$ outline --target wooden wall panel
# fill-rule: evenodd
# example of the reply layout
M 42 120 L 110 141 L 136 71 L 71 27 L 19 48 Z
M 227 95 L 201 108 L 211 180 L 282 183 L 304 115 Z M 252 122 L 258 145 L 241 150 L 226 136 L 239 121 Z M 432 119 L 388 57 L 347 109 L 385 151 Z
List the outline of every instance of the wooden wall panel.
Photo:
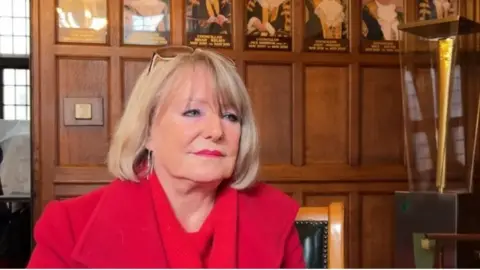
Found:
M 366 165 L 371 164 L 403 164 L 403 137 L 402 114 L 402 95 L 400 73 L 397 68 L 380 68 L 366 67 L 362 69 L 361 107 L 362 111 L 361 118 L 361 163 Z
M 150 62 L 143 60 L 133 60 L 125 59 L 123 62 L 123 98 L 122 97 L 123 102 L 123 106 L 125 106 L 130 94 L 134 87 L 138 77 L 148 65 Z
M 392 233 L 394 230 L 394 218 L 392 210 L 394 207 L 394 199 L 393 194 L 363 194 L 361 202 L 362 203 L 361 212 L 361 237 L 362 241 L 361 250 L 361 265 L 365 268 L 387 268 L 392 267 L 394 251 L 392 248 L 394 245 L 394 236 Z
M 259 127 L 261 150 L 261 160 L 262 164 L 291 164 L 291 132 L 292 128 L 291 124 L 292 92 L 292 83 L 291 66 L 285 65 L 253 65 L 247 65 L 246 80 L 247 87 L 250 91 L 254 109 L 254 113 Z
M 83 98 L 96 97 L 100 97 L 104 99 L 104 116 L 108 110 L 108 80 L 109 68 L 107 60 L 97 59 L 74 59 L 60 58 L 57 60 L 58 70 L 58 99 L 60 110 L 63 113 L 63 99 L 67 97 Z M 101 165 L 105 163 L 106 154 L 108 150 L 108 130 L 103 126 L 89 126 L 85 127 L 77 126 L 64 126 L 64 114 L 60 113 L 58 127 L 58 165 L 63 166 L 76 166 Z M 108 118 L 104 121 L 108 124 Z
M 348 135 L 347 131 L 348 125 L 348 69 L 345 67 L 315 67 L 311 66 L 306 68 L 305 73 L 305 139 L 306 163 L 339 163 L 346 164 L 348 159 Z

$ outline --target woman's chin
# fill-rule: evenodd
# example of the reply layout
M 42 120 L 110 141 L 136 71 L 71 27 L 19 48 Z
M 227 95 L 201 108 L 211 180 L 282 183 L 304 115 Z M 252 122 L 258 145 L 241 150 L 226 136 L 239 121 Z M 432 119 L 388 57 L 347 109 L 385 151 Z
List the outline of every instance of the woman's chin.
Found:
M 222 175 L 216 174 L 210 174 L 212 173 L 207 174 L 203 174 L 199 173 L 201 174 L 196 174 L 188 179 L 192 180 L 190 181 L 200 184 L 206 184 L 204 185 L 212 184 L 212 185 L 216 184 L 220 184 L 226 178 Z

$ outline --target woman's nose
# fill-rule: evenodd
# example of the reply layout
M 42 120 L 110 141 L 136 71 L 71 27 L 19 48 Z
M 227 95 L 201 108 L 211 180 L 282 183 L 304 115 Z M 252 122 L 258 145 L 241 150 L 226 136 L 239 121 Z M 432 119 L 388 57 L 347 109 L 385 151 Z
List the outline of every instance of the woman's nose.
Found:
M 211 116 L 206 117 L 206 123 L 205 123 L 203 132 L 206 139 L 211 139 L 209 140 L 217 141 L 223 138 L 224 133 L 222 124 L 221 119 L 219 116 L 213 115 L 209 115 Z

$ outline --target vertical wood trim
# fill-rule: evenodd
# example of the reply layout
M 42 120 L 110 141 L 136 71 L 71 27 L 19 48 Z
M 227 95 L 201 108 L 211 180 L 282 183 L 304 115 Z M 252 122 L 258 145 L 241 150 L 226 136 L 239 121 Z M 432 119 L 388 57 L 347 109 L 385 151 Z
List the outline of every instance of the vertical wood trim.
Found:
M 30 50 L 31 54 L 30 63 L 30 77 L 31 85 L 30 92 L 32 101 L 31 116 L 30 125 L 31 123 L 33 157 L 32 156 L 33 171 L 32 188 L 31 193 L 34 194 L 33 216 L 33 220 L 37 220 L 42 210 L 42 206 L 41 193 L 43 189 L 42 187 L 41 174 L 41 154 L 40 147 L 42 143 L 40 134 L 41 130 L 41 114 L 40 91 L 41 76 L 40 69 L 41 64 L 40 41 L 40 17 L 39 0 L 32 0 L 30 3 L 30 12 L 31 16 L 30 23 L 31 35 Z
M 360 196 L 358 192 L 350 192 L 348 199 L 348 208 L 345 214 L 347 221 L 348 235 L 347 239 L 348 242 L 345 255 L 346 261 L 346 268 L 361 268 L 361 215 L 361 200 Z
M 237 57 L 237 58 L 241 58 L 243 52 L 245 47 L 245 34 L 244 29 L 246 14 L 246 10 L 245 8 L 246 4 L 245 0 L 233 0 L 232 21 L 233 19 L 232 36 L 233 48 Z
M 361 105 L 361 86 L 360 88 L 361 81 L 359 73 L 361 73 L 359 63 L 349 65 L 349 95 L 348 130 L 349 148 L 348 159 L 349 165 L 354 166 L 359 166 L 361 161 L 360 160 L 360 147 L 361 125 L 360 127 L 361 113 L 362 113 L 360 103 Z
M 292 128 L 291 133 L 292 131 L 292 164 L 295 166 L 304 166 L 304 150 L 305 124 L 304 107 L 305 109 L 304 98 L 304 66 L 302 62 L 298 61 L 293 64 L 292 81 Z
M 113 133 L 118 121 L 122 115 L 123 107 L 124 94 L 123 77 L 123 62 L 119 56 L 115 55 L 111 56 L 109 64 L 109 88 L 107 94 L 107 101 L 104 101 L 104 105 L 108 103 L 109 114 L 108 119 L 104 120 L 108 122 L 108 132 L 108 138 L 110 142 Z
M 350 46 L 350 51 L 354 59 L 358 59 L 360 54 L 359 51 L 360 51 L 361 27 L 361 13 L 362 1 L 348 1 L 349 5 L 349 11 L 350 17 L 349 26 L 349 33 L 348 31 Z
M 170 1 L 171 25 L 170 23 L 171 39 L 171 44 L 176 45 L 180 45 L 184 44 L 185 36 L 185 0 L 176 0 L 174 1 Z
M 414 21 L 416 20 L 417 16 L 417 4 L 416 0 L 404 0 L 405 17 L 407 22 Z
M 119 47 L 123 42 L 123 10 L 122 6 L 123 0 L 117 1 L 119 0 L 107 0 L 107 5 L 108 30 L 109 43 L 111 47 Z
M 304 22 L 304 9 L 305 3 L 304 5 L 304 0 L 292 0 L 292 24 L 291 28 L 292 42 L 292 51 L 295 53 L 301 53 L 303 48 L 303 44 L 304 30 L 305 27 Z M 299 29 L 295 31 L 294 29 Z
M 244 82 L 245 84 L 246 82 L 246 65 L 245 61 L 241 59 L 236 59 L 238 60 L 235 60 L 237 67 L 237 71 Z M 251 94 L 250 91 L 249 92 L 249 94 Z M 250 89 L 246 89 L 248 90 Z
M 58 110 L 58 103 L 57 70 L 55 62 L 54 48 L 56 41 L 55 23 L 56 19 L 55 6 L 56 0 L 46 1 L 39 1 L 39 13 L 41 29 L 41 35 L 39 35 L 40 43 L 40 55 L 42 55 L 42 60 L 39 77 L 32 79 L 35 80 L 40 79 L 40 86 L 38 90 L 41 104 L 40 109 L 41 120 L 46 123 L 53 123 L 53 126 L 40 126 L 40 135 L 41 139 L 40 148 L 41 153 L 40 158 L 42 165 L 41 176 L 39 180 L 42 184 L 38 194 L 40 203 L 37 205 L 43 209 L 50 200 L 54 199 L 54 190 L 53 183 L 55 168 L 57 163 L 58 141 L 58 121 L 56 113 Z

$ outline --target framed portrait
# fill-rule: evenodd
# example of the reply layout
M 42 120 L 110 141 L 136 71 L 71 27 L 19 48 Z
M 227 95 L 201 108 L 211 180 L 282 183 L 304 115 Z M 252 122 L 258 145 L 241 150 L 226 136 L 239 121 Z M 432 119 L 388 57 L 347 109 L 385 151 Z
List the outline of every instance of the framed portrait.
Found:
M 398 30 L 398 26 L 404 22 L 405 18 L 404 5 L 403 0 L 362 0 L 361 19 L 361 29 L 362 37 L 361 44 L 363 52 L 376 53 L 398 53 L 399 49 L 399 42 L 402 32 Z
M 292 0 L 245 0 L 246 4 L 246 48 L 254 50 L 290 51 L 292 43 Z
M 123 0 L 123 44 L 142 45 L 157 45 L 161 46 L 169 44 L 170 38 L 170 19 L 169 4 L 170 0 Z
M 233 22 L 232 17 L 232 0 L 186 0 L 186 38 L 188 46 L 197 47 L 226 48 L 232 48 L 232 26 Z
M 304 50 L 310 52 L 349 52 L 349 31 L 348 27 L 349 23 L 348 13 L 348 0 L 305 0 L 305 25 Z
M 107 4 L 106 0 L 57 0 L 57 6 L 56 10 L 57 14 L 57 40 L 62 43 L 107 43 L 108 24 L 107 11 Z
M 417 18 L 418 20 L 422 20 L 439 19 L 455 15 L 459 15 L 459 5 L 458 0 L 416 0 L 416 4 Z

